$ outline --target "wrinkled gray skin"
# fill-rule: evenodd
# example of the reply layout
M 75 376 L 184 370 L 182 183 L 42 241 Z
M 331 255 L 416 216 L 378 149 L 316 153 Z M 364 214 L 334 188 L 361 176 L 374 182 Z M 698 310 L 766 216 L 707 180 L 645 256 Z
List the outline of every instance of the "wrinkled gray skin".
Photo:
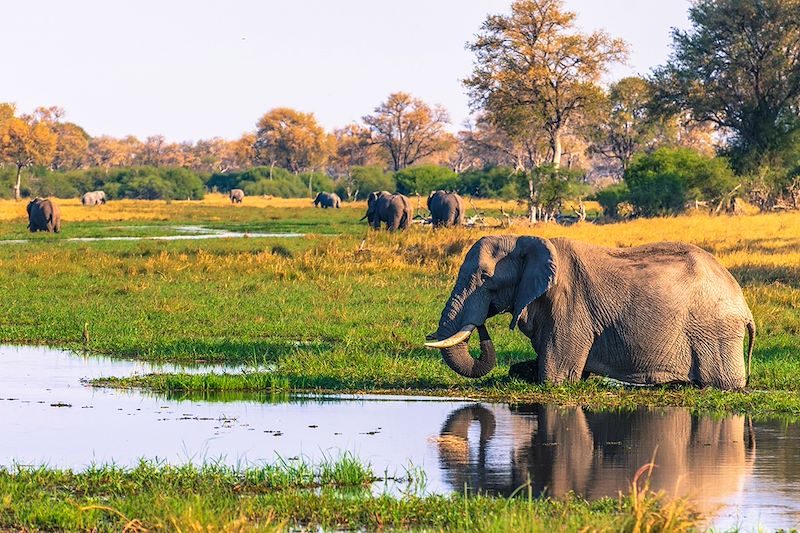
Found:
M 755 331 L 752 315 L 736 280 L 709 253 L 689 244 L 665 242 L 630 248 L 610 249 L 561 238 L 550 240 L 526 236 L 497 236 L 481 238 L 467 253 L 451 295 L 444 308 L 437 332 L 428 336 L 428 340 L 444 340 L 468 325 L 476 325 L 481 337 L 481 359 L 470 357 L 466 341 L 441 350 L 446 363 L 461 376 L 477 378 L 486 374 L 496 365 L 493 344 L 483 325 L 486 319 L 499 313 L 512 312 L 511 329 L 517 326 L 530 340 L 538 356 L 527 379 L 532 381 L 559 383 L 579 380 L 593 373 L 636 384 L 684 383 L 737 390 L 747 385 L 742 346 L 745 328 L 749 334 L 748 357 L 752 353 Z
M 229 197 L 232 203 L 242 203 L 245 196 L 245 192 L 241 189 L 230 189 Z
M 60 211 L 58 207 L 51 199 L 35 198 L 28 203 L 27 208 L 29 221 L 28 228 L 31 232 L 43 231 L 60 233 L 61 225 Z
M 83 195 L 81 199 L 81 203 L 85 206 L 93 206 L 98 205 L 105 204 L 107 200 L 105 191 L 96 191 L 88 192 Z
M 457 193 L 451 193 L 441 190 L 431 192 L 427 201 L 428 208 L 431 214 L 432 224 L 437 227 L 447 227 L 464 224 L 464 207 L 462 199 Z
M 392 194 L 386 191 L 373 192 L 367 197 L 368 209 L 366 214 L 362 219 L 366 218 L 373 229 L 380 229 L 382 223 L 385 223 L 388 230 L 393 231 L 399 229 L 406 229 L 410 226 L 413 215 L 413 209 L 408 198 L 401 194 Z
M 335 193 L 323 192 L 319 192 L 315 198 L 313 204 L 314 202 L 315 207 L 328 208 L 340 208 L 341 201 L 339 196 Z

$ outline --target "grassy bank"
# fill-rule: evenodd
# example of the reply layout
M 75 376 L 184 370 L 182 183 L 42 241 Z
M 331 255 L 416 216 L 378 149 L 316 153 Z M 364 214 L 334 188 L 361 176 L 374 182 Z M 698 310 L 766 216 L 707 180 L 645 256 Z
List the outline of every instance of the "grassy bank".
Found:
M 506 399 L 614 405 L 652 402 L 738 410 L 762 409 L 766 412 L 798 412 L 800 383 L 800 213 L 734 217 L 691 216 L 635 221 L 613 225 L 535 226 L 516 225 L 506 229 L 464 229 L 435 231 L 421 226 L 402 234 L 370 233 L 360 219 L 363 207 L 351 206 L 338 210 L 305 209 L 299 202 L 256 199 L 237 207 L 217 197 L 201 202 L 119 202 L 93 209 L 74 206 L 74 213 L 66 210 L 64 235 L 36 235 L 35 242 L 0 247 L 0 342 L 56 345 L 116 356 L 165 361 L 269 365 L 288 388 L 346 391 L 383 391 L 466 395 Z M 505 232 L 534 234 L 547 237 L 564 236 L 608 246 L 628 246 L 662 240 L 690 241 L 714 253 L 742 284 L 758 326 L 751 384 L 754 394 L 688 390 L 625 391 L 591 383 L 568 387 L 535 387 L 507 381 L 507 365 L 535 356 L 525 336 L 508 330 L 508 316 L 497 316 L 488 322 L 498 351 L 499 367 L 484 380 L 474 382 L 457 377 L 441 363 L 438 353 L 421 347 L 425 335 L 434 329 L 464 253 L 480 235 Z M 110 227 L 151 224 L 157 225 L 190 223 L 250 231 L 302 231 L 307 237 L 294 239 L 234 239 L 192 242 L 63 242 L 73 223 L 82 232 L 108 233 Z M 269 376 L 218 377 L 174 376 L 114 384 L 145 385 L 163 390 L 269 390 L 278 382 Z M 19 213 L 20 203 L 0 202 L 0 235 L 21 235 Z M 477 207 L 491 212 L 500 205 L 488 202 Z
M 350 459 L 316 466 L 282 463 L 276 466 L 238 470 L 220 466 L 174 467 L 144 463 L 132 469 L 105 467 L 79 472 L 28 468 L 0 469 L 0 530 L 139 531 L 158 529 L 185 531 L 283 531 L 288 529 L 367 530 L 396 529 L 426 531 L 586 531 L 685 531 L 700 524 L 698 515 L 685 501 L 668 499 L 647 489 L 645 480 L 633 485 L 629 493 L 616 499 L 608 498 L 591 503 L 577 498 L 561 500 L 475 496 L 407 496 L 372 495 L 366 484 L 374 477 L 368 468 Z M 307 490 L 318 483 L 327 487 L 320 490 Z

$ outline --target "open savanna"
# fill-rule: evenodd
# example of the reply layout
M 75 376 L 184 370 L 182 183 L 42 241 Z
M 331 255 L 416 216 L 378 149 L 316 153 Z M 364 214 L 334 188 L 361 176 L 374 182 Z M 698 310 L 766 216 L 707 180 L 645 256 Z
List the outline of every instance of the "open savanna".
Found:
M 75 201 L 61 201 L 64 230 L 58 235 L 37 234 L 29 243 L 0 245 L 0 341 L 8 343 L 45 343 L 117 356 L 162 361 L 268 365 L 269 371 L 223 376 L 164 375 L 103 383 L 119 386 L 144 386 L 179 393 L 218 393 L 248 390 L 289 389 L 455 394 L 499 399 L 607 406 L 650 404 L 762 412 L 800 413 L 800 213 L 787 213 L 734 217 L 691 216 L 635 220 L 619 224 L 528 225 L 520 220 L 505 228 L 436 230 L 422 225 L 400 234 L 370 231 L 360 219 L 364 204 L 347 204 L 340 210 L 314 209 L 309 201 L 249 198 L 239 207 L 217 194 L 199 202 L 121 201 L 84 209 Z M 464 253 L 479 236 L 501 232 L 566 237 L 608 246 L 629 246 L 670 239 L 694 243 L 715 254 L 742 284 L 758 325 L 750 391 L 729 393 L 691 389 L 620 389 L 596 381 L 565 387 L 535 386 L 507 380 L 508 364 L 534 356 L 528 340 L 518 332 L 508 331 L 509 316 L 494 317 L 488 324 L 498 349 L 499 367 L 483 380 L 469 381 L 456 376 L 441 361 L 438 353 L 421 347 L 425 334 L 434 330 Z M 187 224 L 252 232 L 301 232 L 305 237 L 224 239 L 203 241 L 67 242 L 68 237 L 157 231 L 171 233 L 169 226 Z M 0 202 L 0 239 L 25 237 L 24 202 Z M 480 210 L 496 216 L 500 209 L 522 215 L 523 205 L 478 200 L 470 208 L 470 215 Z M 81 341 L 86 328 L 89 343 Z

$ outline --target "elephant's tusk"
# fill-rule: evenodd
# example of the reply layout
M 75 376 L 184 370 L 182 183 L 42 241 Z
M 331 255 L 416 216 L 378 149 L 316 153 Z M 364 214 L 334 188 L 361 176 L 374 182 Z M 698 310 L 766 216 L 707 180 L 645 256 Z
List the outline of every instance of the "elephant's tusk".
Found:
M 430 348 L 449 348 L 467 340 L 476 326 L 471 324 L 468 324 L 449 338 L 438 341 L 427 342 L 423 345 Z

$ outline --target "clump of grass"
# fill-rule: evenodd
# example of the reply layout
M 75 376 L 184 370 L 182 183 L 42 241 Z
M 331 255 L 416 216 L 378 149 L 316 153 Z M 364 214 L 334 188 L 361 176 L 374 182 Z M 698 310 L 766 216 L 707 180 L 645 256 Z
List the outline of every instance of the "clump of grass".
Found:
M 315 468 L 277 466 L 278 471 L 292 481 L 275 483 L 275 476 L 262 469 L 237 470 L 219 466 L 201 467 L 178 467 L 145 463 L 133 468 L 99 467 L 83 472 L 22 468 L 0 471 L 0 529 L 37 530 L 147 531 L 155 529 L 201 531 L 278 531 L 288 529 L 360 530 L 475 531 L 679 531 L 699 526 L 700 518 L 684 500 L 671 500 L 644 487 L 637 487 L 617 499 L 605 498 L 592 503 L 572 495 L 562 499 L 539 499 L 528 497 L 495 498 L 486 496 L 442 495 L 392 497 L 386 494 L 373 495 L 368 491 L 348 492 L 332 489 L 310 490 L 299 488 L 313 471 L 321 478 L 358 480 L 358 473 L 369 470 L 352 457 Z

